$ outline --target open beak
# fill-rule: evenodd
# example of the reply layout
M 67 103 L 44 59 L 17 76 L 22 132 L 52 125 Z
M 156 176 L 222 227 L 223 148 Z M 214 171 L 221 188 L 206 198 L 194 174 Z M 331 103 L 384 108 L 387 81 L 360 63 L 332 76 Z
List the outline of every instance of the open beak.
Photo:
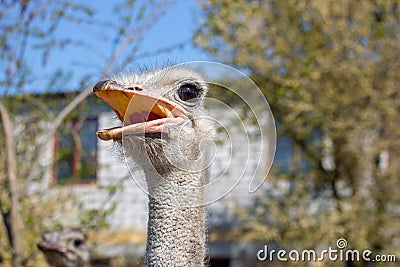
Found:
M 124 124 L 124 126 L 101 130 L 96 133 L 99 138 L 103 140 L 109 140 L 119 138 L 124 134 L 133 134 L 156 133 L 165 132 L 165 124 L 178 124 L 183 122 L 187 118 L 185 110 L 173 102 L 163 97 L 156 95 L 150 91 L 134 85 L 124 85 L 112 80 L 98 82 L 93 88 L 94 93 L 114 111 L 118 117 Z

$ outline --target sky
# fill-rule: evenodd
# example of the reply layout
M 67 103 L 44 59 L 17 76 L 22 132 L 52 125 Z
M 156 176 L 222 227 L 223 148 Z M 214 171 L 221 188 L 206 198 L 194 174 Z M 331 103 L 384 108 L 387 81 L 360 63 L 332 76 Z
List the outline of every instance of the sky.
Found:
M 42 91 L 44 87 L 48 90 L 80 90 L 79 82 L 83 74 L 88 74 L 88 80 L 93 78 L 93 82 L 98 79 L 99 72 L 104 66 L 113 48 L 112 39 L 116 34 L 98 25 L 90 25 L 61 22 L 55 33 L 57 38 L 71 37 L 76 40 L 81 40 L 89 45 L 71 45 L 64 48 L 51 51 L 51 56 L 49 61 L 43 64 L 42 56 L 32 51 L 27 53 L 27 61 L 37 76 L 41 78 L 34 82 L 33 91 Z M 201 11 L 196 0 L 177 0 L 150 30 L 146 35 L 137 53 L 141 57 L 131 62 L 130 67 L 137 68 L 143 65 L 161 64 L 170 61 L 178 63 L 192 61 L 216 61 L 213 57 L 192 44 L 192 37 L 200 19 Z M 119 1 L 100 0 L 83 2 L 95 10 L 99 17 L 112 18 L 113 5 Z M 180 49 L 176 49 L 166 54 L 158 52 L 164 48 L 183 42 L 185 45 Z M 61 77 L 61 84 L 51 84 L 51 76 L 57 72 Z M 142 56 L 150 51 L 151 56 Z M 117 67 L 121 62 L 117 61 Z

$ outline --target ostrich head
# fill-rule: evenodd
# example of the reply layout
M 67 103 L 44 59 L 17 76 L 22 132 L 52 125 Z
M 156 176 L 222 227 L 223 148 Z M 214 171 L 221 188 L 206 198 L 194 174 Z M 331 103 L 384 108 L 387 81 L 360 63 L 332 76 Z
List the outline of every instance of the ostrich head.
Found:
M 99 82 L 94 86 L 93 90 L 116 114 L 119 119 L 124 123 L 123 127 L 101 130 L 97 132 L 98 137 L 104 140 L 113 140 L 123 144 L 125 155 L 131 157 L 145 169 L 148 187 L 150 191 L 160 186 L 160 180 L 178 186 L 190 185 L 201 186 L 204 181 L 194 181 L 190 175 L 179 175 L 169 176 L 165 174 L 172 172 L 179 173 L 183 171 L 195 172 L 204 169 L 206 164 L 202 157 L 202 147 L 213 132 L 212 124 L 204 117 L 203 100 L 209 88 L 199 73 L 180 67 L 170 67 L 152 72 L 148 71 L 139 76 L 131 73 L 115 77 L 111 80 Z
M 47 233 L 42 236 L 42 240 L 37 245 L 44 255 L 47 261 L 51 266 L 60 267 L 82 267 L 89 263 L 89 253 L 88 249 L 85 244 L 85 235 L 81 231 L 77 230 L 64 230 L 62 231 L 56 231 Z
M 207 178 L 207 167 L 205 147 L 210 142 L 203 142 L 210 138 L 213 132 L 212 124 L 206 119 L 203 108 L 203 101 L 208 89 L 203 77 L 196 72 L 180 67 L 170 67 L 153 72 L 146 72 L 141 75 L 127 74 L 97 83 L 93 89 L 96 95 L 102 99 L 116 114 L 123 123 L 123 127 L 101 130 L 97 132 L 98 137 L 104 140 L 113 140 L 123 145 L 125 156 L 130 157 L 144 169 L 149 195 L 149 210 L 145 266 L 199 266 L 204 265 L 205 252 L 205 220 L 203 188 Z

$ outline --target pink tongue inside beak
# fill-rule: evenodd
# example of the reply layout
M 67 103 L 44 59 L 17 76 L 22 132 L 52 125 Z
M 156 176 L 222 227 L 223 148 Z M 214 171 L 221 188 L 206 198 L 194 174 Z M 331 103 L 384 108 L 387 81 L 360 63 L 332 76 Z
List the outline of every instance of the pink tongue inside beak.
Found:
M 136 112 L 129 115 L 129 120 L 131 124 L 139 123 L 144 122 L 155 120 L 162 118 L 158 115 L 152 112 L 148 113 L 149 112 Z

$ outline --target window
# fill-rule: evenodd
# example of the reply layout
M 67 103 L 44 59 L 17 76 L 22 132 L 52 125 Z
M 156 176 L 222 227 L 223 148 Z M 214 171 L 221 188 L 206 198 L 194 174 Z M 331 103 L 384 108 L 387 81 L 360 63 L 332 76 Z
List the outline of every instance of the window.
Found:
M 91 183 L 96 181 L 96 171 L 97 163 L 96 159 L 97 155 L 97 139 L 95 133 L 98 127 L 98 121 L 97 117 L 90 117 L 86 118 L 76 118 L 65 121 L 59 129 L 54 140 L 54 181 L 58 184 L 74 184 Z
M 281 135 L 277 140 L 276 152 L 274 160 L 274 165 L 276 169 L 280 172 L 288 174 L 289 173 L 293 173 L 302 172 L 306 171 L 310 169 L 310 165 L 305 156 L 305 154 L 300 145 L 295 143 L 291 137 L 287 135 Z

